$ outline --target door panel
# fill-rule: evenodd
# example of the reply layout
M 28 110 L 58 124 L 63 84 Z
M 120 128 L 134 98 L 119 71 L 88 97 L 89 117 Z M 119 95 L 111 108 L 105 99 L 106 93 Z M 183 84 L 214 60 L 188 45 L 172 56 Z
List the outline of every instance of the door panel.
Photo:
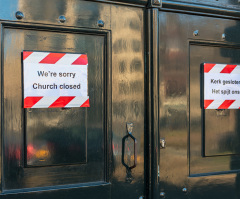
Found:
M 199 107 L 200 90 L 202 92 L 204 91 L 200 87 L 199 63 L 202 63 L 206 60 L 212 63 L 240 63 L 239 54 L 240 50 L 236 48 L 223 46 L 210 46 L 212 45 L 201 46 L 192 44 L 190 47 L 190 175 L 195 174 L 214 172 L 225 172 L 240 169 L 240 158 L 234 155 L 239 154 L 239 147 L 240 143 L 238 137 L 238 130 L 239 110 L 234 109 L 232 110 L 201 110 Z M 198 143 L 199 138 L 203 140 Z
M 2 134 L 3 140 L 2 155 L 2 179 L 1 198 L 95 198 L 138 198 L 145 195 L 145 174 L 144 170 L 145 162 L 144 152 L 145 148 L 145 87 L 144 44 L 145 40 L 144 29 L 144 9 L 139 7 L 109 4 L 86 1 L 67 1 L 63 0 L 51 2 L 43 1 L 34 4 L 31 0 L 21 0 L 10 3 L 2 2 L 4 9 L 0 13 L 2 36 Z M 21 61 L 21 54 L 23 50 L 53 52 L 80 53 L 86 53 L 89 61 L 88 70 L 88 88 L 90 99 L 90 108 L 50 109 L 23 109 L 23 75 Z M 132 135 L 136 140 L 135 148 L 130 139 L 125 144 L 125 149 L 122 148 L 122 140 L 128 133 L 126 127 L 126 123 L 133 123 Z M 124 161 L 128 164 L 132 164 L 136 159 L 137 165 L 129 171 L 122 163 L 122 151 L 125 151 Z M 16 21 L 14 13 L 19 10 L 23 11 L 24 19 Z M 65 15 L 66 23 L 60 23 L 58 19 L 59 15 Z M 100 26 L 98 20 L 104 21 Z
M 146 120 L 144 107 L 145 105 L 145 81 L 144 52 L 144 43 L 145 39 L 144 30 L 144 14 L 143 9 L 124 7 L 112 7 L 112 27 L 114 31 L 112 33 L 112 43 L 113 47 L 112 52 L 112 61 L 113 65 L 112 72 L 112 121 L 113 124 L 112 129 L 113 160 L 112 189 L 112 198 L 119 199 L 126 198 L 138 198 L 145 195 L 144 170 L 144 162 L 145 138 L 144 129 Z M 136 148 L 137 158 L 137 166 L 131 170 L 131 176 L 129 177 L 126 169 L 122 164 L 122 138 L 127 135 L 126 123 L 133 122 L 133 130 L 132 134 L 137 140 Z M 133 146 L 131 141 L 129 145 L 125 145 L 126 154 L 128 159 L 127 163 L 131 164 L 134 157 Z M 121 20 L 119 20 L 119 16 L 121 16 Z
M 239 33 L 238 21 L 210 17 L 196 16 L 183 14 L 159 12 L 159 38 L 159 97 L 159 124 L 160 138 L 165 138 L 167 144 L 165 149 L 160 149 L 159 178 L 160 176 L 159 187 L 160 195 L 169 198 L 226 198 L 239 198 L 239 168 L 240 164 L 238 135 L 239 111 L 237 110 L 222 111 L 201 109 L 201 96 L 203 91 L 201 85 L 201 64 L 206 62 L 213 63 L 224 63 L 228 64 L 239 63 L 239 37 L 235 36 Z M 226 37 L 222 37 L 224 33 Z
M 105 162 L 105 139 L 106 134 L 104 120 L 106 117 L 104 113 L 104 100 L 106 100 L 106 96 L 104 96 L 104 56 L 105 58 L 104 49 L 105 36 L 98 35 L 77 34 L 43 31 L 4 28 L 3 34 L 4 42 L 4 124 L 4 146 L 5 150 L 4 161 L 4 171 L 5 175 L 4 182 L 4 189 L 14 189 L 58 185 L 87 182 L 105 181 L 106 170 L 104 166 Z M 83 52 L 88 54 L 89 60 L 89 75 L 88 79 L 89 89 L 89 96 L 91 96 L 90 108 L 75 108 L 65 109 L 59 108 L 27 109 L 23 109 L 23 92 L 22 83 L 23 75 L 21 63 L 21 54 L 22 50 L 64 52 L 78 53 Z

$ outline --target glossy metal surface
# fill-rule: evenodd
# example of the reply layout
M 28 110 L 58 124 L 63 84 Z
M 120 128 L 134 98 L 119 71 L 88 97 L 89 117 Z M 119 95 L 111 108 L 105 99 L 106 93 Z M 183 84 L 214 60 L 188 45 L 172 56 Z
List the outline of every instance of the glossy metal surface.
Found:
M 109 1 L 117 3 L 117 2 L 121 2 L 129 4 L 134 4 L 143 5 L 147 5 L 148 1 L 149 0 L 109 0 Z
M 104 138 L 106 135 L 104 124 L 104 113 L 106 96 L 104 96 L 104 66 L 104 36 L 55 32 L 45 31 L 4 28 L 3 34 L 4 46 L 4 59 L 3 63 L 4 75 L 4 175 L 4 185 L 3 189 L 12 189 L 29 188 L 58 185 L 86 182 L 104 181 L 106 173 L 104 168 L 105 158 L 104 149 L 106 146 Z M 73 53 L 82 52 L 88 54 L 89 62 L 89 75 L 88 79 L 89 89 L 89 96 L 91 96 L 91 107 L 87 109 L 72 108 L 70 109 L 22 109 L 22 83 L 21 52 L 24 50 L 42 51 L 73 52 Z M 30 168 L 33 166 L 45 166 L 41 167 Z M 12 173 L 15 169 L 17 172 Z
M 159 12 L 159 86 L 160 136 L 166 138 L 168 144 L 166 150 L 160 150 L 160 190 L 166 193 L 166 198 L 233 198 L 239 198 L 239 173 L 240 166 L 239 149 L 238 135 L 239 127 L 239 114 L 238 110 L 233 110 L 220 112 L 213 110 L 202 112 L 200 104 L 200 64 L 204 62 L 229 63 L 239 63 L 239 38 L 237 35 L 239 31 L 238 21 L 166 12 Z M 195 30 L 199 31 L 197 36 L 192 35 Z M 226 38 L 223 41 L 222 34 L 226 34 Z
M 116 7 L 115 6 L 111 8 L 112 18 L 111 17 L 112 28 L 112 89 L 112 137 L 113 159 L 112 188 L 112 198 L 116 199 L 129 198 L 138 198 L 140 196 L 145 194 L 144 179 L 144 139 L 145 116 L 144 118 L 145 111 L 144 104 L 145 106 L 144 87 L 145 89 L 144 77 L 145 70 L 144 63 L 144 14 L 143 9 L 126 7 L 128 6 Z M 121 147 L 122 139 L 126 134 L 126 123 L 131 121 L 134 125 L 133 134 L 137 141 L 136 154 L 137 152 L 137 166 L 131 170 L 132 181 L 128 181 L 126 168 L 122 164 L 122 149 Z M 130 157 L 132 160 L 133 156 Z
M 3 82 L 2 86 L 3 92 L 2 100 L 3 112 L 2 122 L 3 152 L 2 171 L 2 191 L 1 198 L 86 198 L 138 198 L 145 195 L 144 171 L 145 127 L 145 85 L 144 44 L 145 40 L 144 29 L 144 9 L 137 7 L 109 4 L 87 1 L 67 1 L 63 0 L 34 2 L 30 0 L 15 0 L 11 2 L 2 2 L 0 17 L 3 21 L 2 39 L 3 61 L 2 70 Z M 22 85 L 21 56 L 22 50 L 34 50 L 68 52 L 87 52 L 89 60 L 89 90 L 92 101 L 89 109 L 79 110 L 79 109 L 31 110 L 24 111 L 22 107 Z M 134 123 L 133 134 L 137 141 L 136 150 L 137 166 L 131 170 L 131 181 L 128 180 L 129 174 L 121 162 L 122 154 L 122 139 L 126 134 L 126 124 L 129 120 Z M 16 24 L 15 12 L 20 10 L 24 13 L 24 18 Z M 59 23 L 59 16 L 66 16 L 65 23 Z M 99 27 L 98 20 L 104 21 L 104 27 Z M 32 148 L 36 149 L 31 156 L 27 151 Z M 127 158 L 131 161 L 134 153 L 129 153 Z
M 174 0 L 170 0 L 170 2 L 180 2 L 189 3 L 197 5 L 203 5 L 219 7 L 230 9 L 240 9 L 239 4 L 237 0 L 224 0 L 220 1 L 216 0 Z M 164 1 L 167 3 L 168 3 L 168 0 Z
M 149 184 L 147 184 L 149 189 L 147 194 L 149 198 L 159 198 L 159 147 L 160 149 L 159 140 L 159 123 L 158 125 L 159 119 L 159 91 L 158 93 L 159 85 L 159 80 L 158 75 L 159 71 L 158 62 L 159 58 L 158 53 L 158 47 L 159 41 L 158 37 L 159 31 L 158 19 L 159 15 L 158 9 L 148 9 L 147 12 L 147 23 L 148 27 L 147 38 L 148 42 L 147 49 L 148 54 L 147 65 L 147 83 L 148 81 L 147 94 L 148 97 L 147 102 L 147 109 L 148 107 L 147 114 L 148 112 L 147 118 L 149 122 L 148 125 L 148 131 L 149 133 L 147 139 L 148 143 L 152 147 L 146 148 L 146 151 L 149 155 L 147 167 L 148 177 Z
M 239 110 L 227 110 L 223 111 L 211 110 L 201 110 L 199 107 L 200 92 L 195 92 L 200 90 L 203 92 L 202 88 L 200 88 L 199 64 L 204 62 L 205 60 L 209 60 L 209 62 L 228 63 L 240 63 L 239 55 L 240 49 L 234 48 L 230 46 L 228 48 L 221 46 L 214 46 L 210 45 L 202 46 L 192 44 L 190 47 L 190 175 L 195 174 L 214 172 L 225 172 L 240 169 L 240 158 L 237 156 L 233 156 L 233 154 L 240 154 L 239 147 L 240 143 L 238 137 L 238 128 Z M 199 138 L 203 141 L 198 143 Z
M 160 177 L 159 190 L 166 193 L 166 198 L 185 198 L 186 196 L 182 191 L 182 187 L 187 187 L 186 183 L 188 178 L 188 126 L 187 122 L 188 110 L 188 81 L 187 83 L 188 75 L 188 45 L 187 41 L 188 31 L 187 31 L 189 16 L 185 15 L 170 13 L 159 12 L 159 35 L 159 66 L 159 127 L 160 137 L 164 137 L 167 142 L 167 148 L 163 150 L 160 150 L 160 162 L 159 167 Z M 193 31 L 191 31 L 191 35 L 193 36 Z
M 218 16 L 219 17 L 236 18 L 240 16 L 239 5 L 231 4 L 231 1 L 226 0 L 224 3 L 219 5 L 219 1 L 214 0 L 212 1 L 207 1 L 209 0 L 203 1 L 198 1 L 198 0 L 194 2 L 192 1 L 181 1 L 163 0 L 161 10 L 170 10 L 174 12 L 178 11 L 183 12 L 195 14 L 206 15 L 214 16 L 214 17 Z
M 50 24 L 59 25 L 63 26 L 63 24 L 59 22 L 59 16 L 63 15 L 67 19 L 64 26 L 85 27 L 92 28 L 98 28 L 97 21 L 100 19 L 104 21 L 106 29 L 110 29 L 110 5 L 95 2 L 85 1 L 81 1 L 73 0 L 75 1 L 58 0 L 54 0 L 50 1 L 46 0 L 39 1 L 31 0 L 15 0 L 9 1 L 1 0 L 0 3 L 1 4 L 0 11 L 0 20 L 17 21 L 15 14 L 18 10 L 19 11 L 23 12 L 25 17 L 20 21 L 27 23 L 33 23 Z
M 92 130 L 87 126 L 92 126 L 87 119 L 88 110 L 72 108 L 70 109 L 29 109 L 25 110 L 25 150 L 27 154 L 25 154 L 25 163 L 27 167 L 32 166 L 48 166 L 52 165 L 75 164 L 79 163 L 86 164 L 87 162 L 87 155 L 91 155 L 87 151 L 87 146 L 91 147 L 90 146 L 92 141 L 87 140 L 87 132 Z M 101 139 L 103 132 L 99 132 L 98 135 L 99 142 L 104 142 Z M 103 105 L 99 105 L 99 109 L 101 109 Z M 102 152 L 101 152 L 103 157 L 103 150 Z
M 24 16 L 24 15 L 21 11 L 17 11 L 15 15 L 17 19 L 21 20 Z

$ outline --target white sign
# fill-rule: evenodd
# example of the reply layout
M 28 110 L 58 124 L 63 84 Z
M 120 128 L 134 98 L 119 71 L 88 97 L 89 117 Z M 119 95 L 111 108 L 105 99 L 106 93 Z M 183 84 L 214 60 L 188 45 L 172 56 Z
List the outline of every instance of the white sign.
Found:
M 204 108 L 207 109 L 239 109 L 240 105 L 240 65 L 224 64 L 213 64 L 205 63 L 204 66 Z
M 233 75 L 225 74 L 216 74 L 212 73 L 214 74 L 205 74 L 204 83 L 204 93 L 205 99 L 224 100 L 235 100 L 240 99 L 240 74 L 231 74 Z
M 24 108 L 45 108 L 68 107 L 89 107 L 88 86 L 88 62 L 86 54 L 55 53 L 41 52 L 23 51 L 23 66 L 24 88 Z

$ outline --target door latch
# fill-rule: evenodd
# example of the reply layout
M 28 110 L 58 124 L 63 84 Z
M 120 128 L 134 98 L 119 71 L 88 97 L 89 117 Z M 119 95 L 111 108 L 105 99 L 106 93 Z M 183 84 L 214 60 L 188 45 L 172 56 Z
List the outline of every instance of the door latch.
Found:
M 160 149 L 162 149 L 166 148 L 166 143 L 165 138 L 160 138 Z

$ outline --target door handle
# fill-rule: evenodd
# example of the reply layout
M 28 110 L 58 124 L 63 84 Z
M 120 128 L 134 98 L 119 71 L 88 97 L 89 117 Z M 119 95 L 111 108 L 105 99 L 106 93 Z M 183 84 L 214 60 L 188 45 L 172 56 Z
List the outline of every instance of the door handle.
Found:
M 122 142 L 122 164 L 127 168 L 125 169 L 130 170 L 136 167 L 137 163 L 137 159 L 136 146 L 137 142 L 136 138 L 132 135 L 133 125 L 133 123 L 127 123 L 127 129 L 128 133 L 127 135 L 123 137 Z M 134 147 L 134 161 L 133 165 L 129 165 L 126 163 L 125 162 L 125 145 L 126 145 L 125 143 L 127 139 L 130 139 L 128 138 L 132 139 L 132 140 Z

